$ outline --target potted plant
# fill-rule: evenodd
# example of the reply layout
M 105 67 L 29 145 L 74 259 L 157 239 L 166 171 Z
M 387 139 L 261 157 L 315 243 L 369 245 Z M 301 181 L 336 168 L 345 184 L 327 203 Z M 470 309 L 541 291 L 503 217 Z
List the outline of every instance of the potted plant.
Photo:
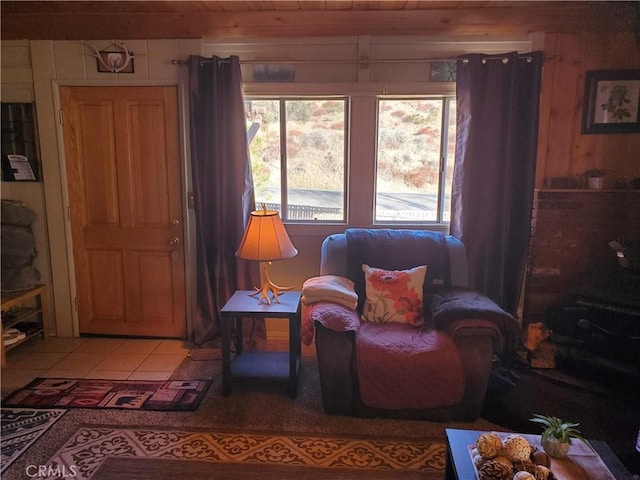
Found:
M 566 458 L 569 447 L 572 443 L 572 439 L 576 438 L 582 441 L 589 446 L 588 442 L 584 439 L 580 431 L 576 429 L 580 423 L 566 422 L 557 417 L 534 414 L 534 418 L 531 418 L 530 421 L 541 424 L 544 430 L 541 436 L 541 444 L 545 452 L 550 456 L 556 458 Z
M 602 189 L 604 185 L 604 176 L 607 170 L 598 168 L 593 168 L 585 171 L 584 175 L 587 179 L 587 185 L 589 189 Z

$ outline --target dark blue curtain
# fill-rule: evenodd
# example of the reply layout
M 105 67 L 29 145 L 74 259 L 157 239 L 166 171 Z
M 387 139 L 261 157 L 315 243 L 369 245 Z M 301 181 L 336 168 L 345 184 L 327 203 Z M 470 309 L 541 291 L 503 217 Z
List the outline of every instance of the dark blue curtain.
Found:
M 239 59 L 236 55 L 229 58 L 191 56 L 189 60 L 190 130 L 191 159 L 196 221 L 196 309 L 193 320 L 192 342 L 199 346 L 219 346 L 221 333 L 219 311 L 235 290 L 250 290 L 259 283 L 258 263 L 239 260 L 235 255 L 251 211 L 255 208 L 250 160 L 248 150 L 242 80 Z M 256 348 L 259 341 L 264 343 L 265 331 L 263 320 L 255 319 L 251 322 L 245 322 L 248 334 L 244 337 L 248 348 Z
M 468 252 L 470 286 L 484 293 L 509 312 L 516 314 L 526 262 L 534 190 L 541 78 L 543 55 L 539 51 L 526 54 L 509 53 L 500 56 L 476 54 L 466 55 L 457 62 L 457 125 L 456 154 L 453 184 L 451 233 L 464 243 Z

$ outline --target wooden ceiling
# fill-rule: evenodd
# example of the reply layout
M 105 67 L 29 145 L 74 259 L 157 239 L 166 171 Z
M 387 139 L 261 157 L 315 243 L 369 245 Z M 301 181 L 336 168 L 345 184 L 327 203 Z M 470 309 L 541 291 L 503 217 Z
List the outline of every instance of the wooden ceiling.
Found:
M 1 39 L 42 39 L 65 40 L 89 39 L 226 38 L 296 36 L 405 35 L 520 35 L 536 32 L 563 32 L 638 31 L 639 2 L 631 1 L 588 2 L 578 1 L 356 1 L 331 0 L 271 1 L 3 1 L 1 5 Z

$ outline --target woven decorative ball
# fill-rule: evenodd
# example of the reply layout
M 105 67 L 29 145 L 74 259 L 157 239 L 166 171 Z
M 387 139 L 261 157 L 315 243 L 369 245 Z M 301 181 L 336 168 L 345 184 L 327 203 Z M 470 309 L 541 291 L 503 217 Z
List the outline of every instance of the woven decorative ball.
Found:
M 516 470 L 525 471 L 529 473 L 534 474 L 536 465 L 529 460 L 524 461 L 516 462 Z
M 550 457 L 544 452 L 540 450 L 536 450 L 538 451 L 533 452 L 531 456 L 531 460 L 537 465 L 541 465 L 547 467 L 551 466 L 550 465 Z
M 502 441 L 500 437 L 495 433 L 483 433 L 479 435 L 476 441 L 476 447 L 480 455 L 485 458 L 493 458 L 497 456 L 501 453 L 502 447 Z
M 511 480 L 512 476 L 512 469 L 500 462 L 496 462 L 493 458 L 485 462 L 478 467 L 479 480 Z
M 536 465 L 534 474 L 535 480 L 550 480 L 554 478 L 551 473 L 551 471 L 548 467 L 541 465 Z
M 494 461 L 505 464 L 508 468 L 513 469 L 514 467 L 512 461 L 507 458 L 506 456 L 500 455 L 493 459 Z
M 519 471 L 514 475 L 513 480 L 536 480 L 534 476 L 531 474 L 525 471 Z
M 516 462 L 529 461 L 531 453 L 531 446 L 525 438 L 519 435 L 511 435 L 504 440 L 503 445 L 503 453 L 510 461 Z
M 490 460 L 490 459 L 482 457 L 483 456 L 477 455 L 473 457 L 473 462 L 477 469 L 482 465 L 488 461 Z

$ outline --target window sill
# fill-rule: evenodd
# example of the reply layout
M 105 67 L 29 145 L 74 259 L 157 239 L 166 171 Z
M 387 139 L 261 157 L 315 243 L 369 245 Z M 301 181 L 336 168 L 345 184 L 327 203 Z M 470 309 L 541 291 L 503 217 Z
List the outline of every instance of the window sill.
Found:
M 363 228 L 382 229 L 387 228 L 394 229 L 411 229 L 437 231 L 446 234 L 450 234 L 450 223 L 416 224 L 402 224 L 398 223 L 392 224 L 381 224 L 359 225 L 343 223 L 338 224 L 336 223 L 285 223 L 288 233 L 292 236 L 317 236 L 324 237 L 336 233 L 342 233 L 349 228 Z
M 552 192 L 557 193 L 555 192 L 563 193 L 561 192 L 574 193 L 590 193 L 625 192 L 640 192 L 640 189 L 571 189 L 567 188 L 563 189 L 556 189 L 540 188 L 535 191 L 542 192 Z

